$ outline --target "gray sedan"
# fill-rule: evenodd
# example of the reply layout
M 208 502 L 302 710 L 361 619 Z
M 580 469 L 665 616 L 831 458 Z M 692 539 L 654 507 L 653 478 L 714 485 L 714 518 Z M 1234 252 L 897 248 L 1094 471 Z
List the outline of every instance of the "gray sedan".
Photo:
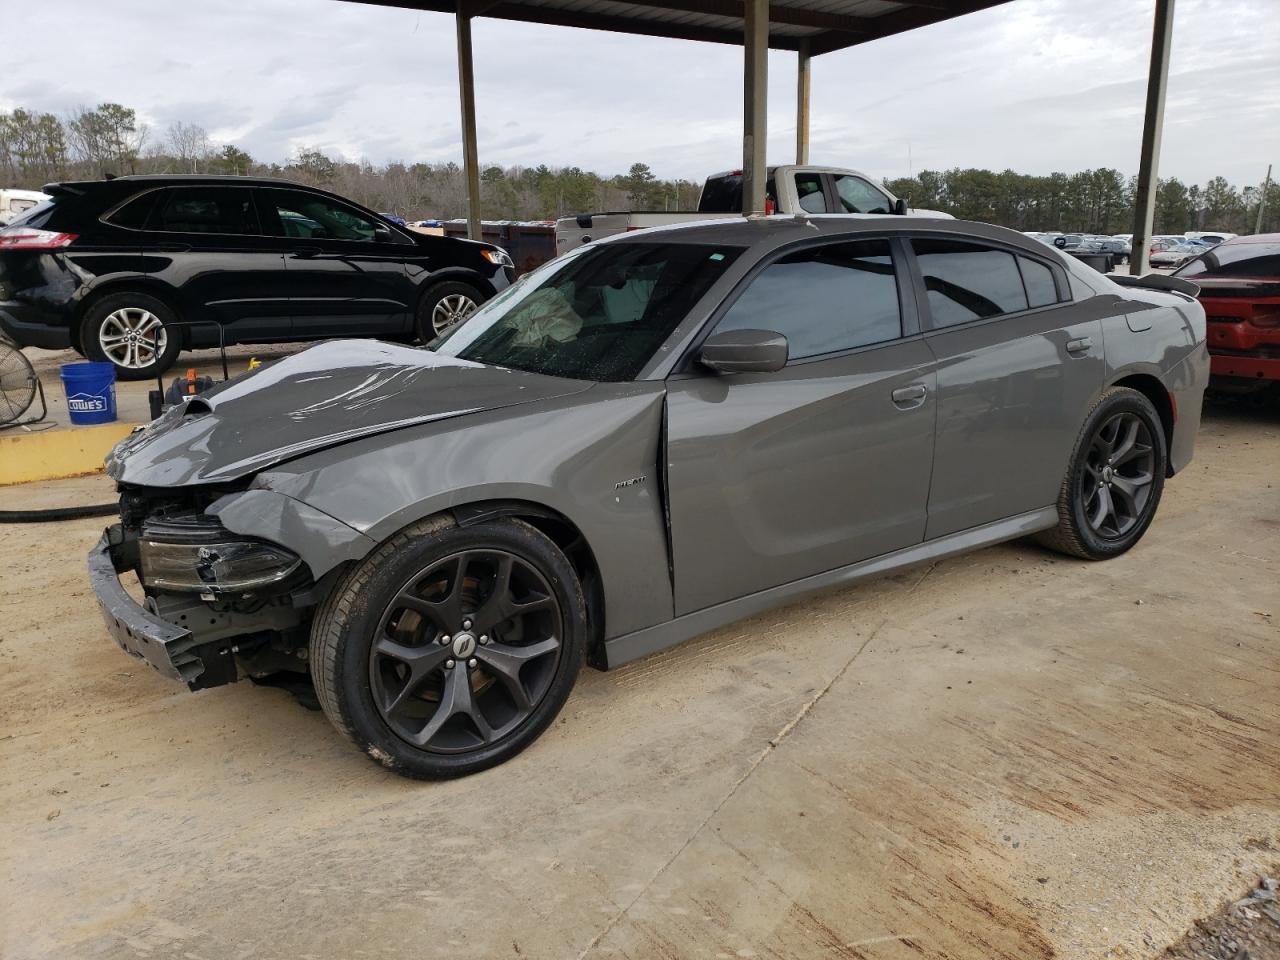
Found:
M 1153 520 L 1165 480 L 1191 461 L 1208 369 L 1204 315 L 1190 282 L 1158 276 L 1119 284 L 1016 232 L 962 221 L 843 218 L 733 220 L 638 232 L 583 247 L 529 274 L 427 350 L 360 341 L 326 343 L 190 399 L 115 448 L 107 465 L 121 492 L 121 517 L 89 556 L 90 575 L 109 630 L 120 646 L 195 689 L 281 671 L 309 671 L 324 710 L 340 732 L 378 763 L 413 777 L 455 777 L 504 761 L 540 736 L 566 701 L 583 661 L 605 670 L 805 594 L 1032 533 L 1069 555 L 1101 561 L 1132 548 Z M 145 609 L 126 594 L 117 576 L 135 571 L 146 593 Z

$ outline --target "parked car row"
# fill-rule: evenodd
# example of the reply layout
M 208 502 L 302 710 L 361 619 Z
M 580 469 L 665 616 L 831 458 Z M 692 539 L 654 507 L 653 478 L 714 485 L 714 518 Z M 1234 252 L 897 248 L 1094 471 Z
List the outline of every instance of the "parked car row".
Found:
M 497 245 L 416 233 L 333 193 L 279 180 L 236 177 L 166 176 L 48 184 L 47 197 L 0 231 L 0 330 L 21 345 L 58 349 L 71 347 L 93 360 L 113 362 L 121 379 L 144 379 L 165 372 L 183 349 L 229 344 L 302 341 L 336 337 L 379 337 L 404 342 L 433 340 L 514 280 L 512 259 Z

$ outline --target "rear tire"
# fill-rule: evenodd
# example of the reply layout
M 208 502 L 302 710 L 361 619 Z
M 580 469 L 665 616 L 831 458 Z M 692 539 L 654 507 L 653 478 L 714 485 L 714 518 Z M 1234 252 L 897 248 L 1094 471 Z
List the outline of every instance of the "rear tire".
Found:
M 1038 539 L 1051 549 L 1084 559 L 1101 560 L 1120 555 L 1133 547 L 1144 535 L 1154 517 L 1162 493 L 1167 465 L 1167 444 L 1162 422 L 1151 401 L 1134 389 L 1114 386 L 1103 393 L 1085 418 L 1061 486 L 1057 506 L 1059 521 L 1057 527 L 1039 535 Z
M 457 281 L 447 281 L 430 286 L 423 294 L 417 309 L 415 327 L 419 340 L 423 343 L 430 342 L 470 316 L 487 298 L 481 291 L 468 283 Z
M 532 743 L 556 717 L 570 694 L 582 662 L 587 634 L 586 605 L 582 589 L 568 560 L 550 539 L 528 524 L 507 518 L 459 528 L 448 517 L 436 517 L 409 527 L 393 536 L 339 580 L 313 621 L 309 655 L 312 673 L 322 709 L 340 732 L 368 757 L 399 774 L 420 779 L 443 779 L 470 774 L 506 761 Z
M 136 292 L 122 292 L 108 295 L 90 305 L 81 323 L 80 346 L 87 359 L 98 362 L 110 362 L 115 366 L 117 379 L 124 381 L 144 380 L 160 376 L 173 365 L 182 347 L 182 335 L 176 315 L 168 305 L 153 296 Z

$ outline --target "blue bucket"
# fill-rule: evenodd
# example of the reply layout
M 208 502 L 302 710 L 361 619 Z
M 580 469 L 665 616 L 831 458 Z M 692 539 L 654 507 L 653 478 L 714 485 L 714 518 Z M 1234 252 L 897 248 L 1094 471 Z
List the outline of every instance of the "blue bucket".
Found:
M 94 425 L 114 422 L 117 417 L 115 385 L 115 365 L 108 362 L 82 362 L 63 365 L 60 370 L 71 424 Z

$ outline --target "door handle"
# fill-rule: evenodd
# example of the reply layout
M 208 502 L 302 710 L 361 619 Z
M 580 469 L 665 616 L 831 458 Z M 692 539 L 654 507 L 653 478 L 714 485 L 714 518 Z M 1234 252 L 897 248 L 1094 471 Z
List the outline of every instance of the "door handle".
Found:
M 190 252 L 192 248 L 190 244 L 170 243 L 172 244 L 163 244 L 150 248 L 153 252 L 172 253 L 179 253 Z
M 1067 352 L 1071 354 L 1079 354 L 1084 353 L 1091 349 L 1092 345 L 1092 338 L 1087 336 L 1068 341 L 1066 345 Z
M 901 408 L 906 409 L 920 405 L 927 396 L 927 388 L 922 384 L 912 384 L 892 390 L 891 397 L 893 403 Z
M 295 249 L 291 252 L 293 256 L 302 259 L 308 259 L 316 257 L 322 252 L 320 248 L 316 247 L 301 247 Z

